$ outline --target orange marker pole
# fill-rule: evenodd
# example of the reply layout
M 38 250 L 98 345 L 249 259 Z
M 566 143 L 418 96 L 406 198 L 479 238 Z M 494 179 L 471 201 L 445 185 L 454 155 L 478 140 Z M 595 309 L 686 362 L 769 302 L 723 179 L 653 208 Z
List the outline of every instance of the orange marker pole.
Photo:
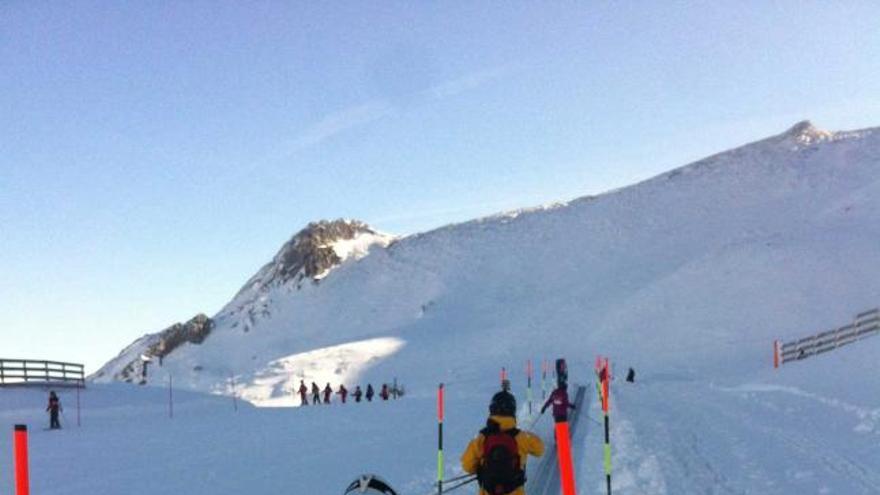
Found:
M 443 476 L 444 472 L 443 449 L 443 430 L 444 408 L 444 385 L 441 383 L 438 388 L 438 454 L 437 479 L 438 495 L 443 493 Z
M 611 370 L 608 358 L 603 359 L 605 360 L 597 359 L 597 386 L 601 399 L 604 418 L 604 467 L 606 478 L 606 486 L 608 495 L 612 494 L 611 475 L 612 471 L 611 456 L 610 429 L 610 392 Z
M 603 364 L 605 372 L 605 377 L 603 383 L 603 394 L 604 398 L 603 403 L 603 411 L 607 413 L 610 408 L 610 390 L 611 370 L 608 358 L 605 358 Z
M 773 357 L 774 367 L 775 369 L 779 367 L 779 342 L 778 340 L 774 340 L 773 353 Z
M 555 431 L 557 443 L 557 455 L 562 491 L 562 495 L 576 495 L 575 482 L 571 452 L 571 448 L 568 423 L 566 422 L 559 422 L 555 424 Z
M 28 434 L 26 425 L 14 425 L 14 446 L 16 491 L 16 495 L 29 495 L 29 479 L 28 456 Z

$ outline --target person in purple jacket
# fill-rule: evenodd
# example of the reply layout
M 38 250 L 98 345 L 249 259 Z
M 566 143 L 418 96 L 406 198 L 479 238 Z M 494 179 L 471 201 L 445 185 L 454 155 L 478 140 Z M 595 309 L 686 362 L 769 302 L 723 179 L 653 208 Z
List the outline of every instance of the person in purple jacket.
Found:
M 567 385 L 563 383 L 551 393 L 541 410 L 542 415 L 548 407 L 552 404 L 552 412 L 555 422 L 566 422 L 568 418 L 568 410 L 570 409 L 574 410 L 575 406 L 570 402 L 567 391 Z

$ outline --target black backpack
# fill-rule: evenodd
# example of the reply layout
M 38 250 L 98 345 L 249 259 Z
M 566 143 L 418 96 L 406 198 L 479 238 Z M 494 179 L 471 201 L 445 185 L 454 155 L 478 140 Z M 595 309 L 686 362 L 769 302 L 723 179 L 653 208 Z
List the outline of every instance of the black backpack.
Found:
M 497 426 L 483 430 L 484 439 L 482 457 L 477 476 L 480 487 L 490 495 L 501 495 L 509 493 L 524 485 L 526 480 L 525 473 L 521 466 L 521 461 L 516 437 L 520 431 L 515 428 L 507 431 L 500 431 Z

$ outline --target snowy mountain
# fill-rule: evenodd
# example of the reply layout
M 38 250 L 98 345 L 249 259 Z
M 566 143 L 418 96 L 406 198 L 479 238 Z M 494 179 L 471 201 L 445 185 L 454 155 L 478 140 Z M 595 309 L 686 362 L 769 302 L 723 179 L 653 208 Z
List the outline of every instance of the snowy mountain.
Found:
M 441 377 L 469 376 L 538 355 L 554 356 L 576 342 L 585 362 L 600 351 L 640 364 L 697 371 L 704 367 L 763 368 L 771 340 L 830 325 L 880 301 L 880 280 L 869 268 L 880 264 L 878 198 L 880 187 L 880 133 L 874 129 L 851 132 L 826 132 L 804 121 L 780 135 L 724 152 L 627 188 L 551 206 L 510 212 L 395 240 L 356 222 L 317 223 L 299 233 L 212 319 L 212 332 L 200 343 L 184 340 L 145 381 L 164 383 L 169 372 L 182 387 L 228 394 L 232 375 L 246 400 L 265 405 L 294 405 L 292 389 L 300 380 L 337 383 L 365 379 L 388 381 L 395 376 L 410 383 L 434 383 Z M 94 375 L 97 381 L 126 380 L 125 370 L 154 344 L 155 337 L 143 337 Z M 462 348 L 481 350 L 480 363 L 456 358 Z
M 218 319 L 228 323 L 230 327 L 246 333 L 258 320 L 272 316 L 269 302 L 275 292 L 288 293 L 301 289 L 305 282 L 316 284 L 334 268 L 349 260 L 356 260 L 366 255 L 373 245 L 386 246 L 393 240 L 392 236 L 376 232 L 361 221 L 341 220 L 312 222 L 285 243 L 273 259 L 259 270 L 240 290 L 229 304 L 213 319 L 200 314 L 185 323 L 177 323 L 160 332 L 143 336 L 130 345 L 93 375 L 92 379 L 99 382 L 118 381 L 145 383 L 149 380 L 149 373 L 144 370 L 144 363 L 156 361 L 161 367 L 164 363 L 164 358 L 186 343 L 199 345 L 208 337 Z
M 571 383 L 590 385 L 595 354 L 609 355 L 618 376 L 630 365 L 638 371 L 635 385 L 614 381 L 610 392 L 614 494 L 805 493 L 880 494 L 880 375 L 876 374 L 880 339 L 875 337 L 773 370 L 772 340 L 800 337 L 844 324 L 856 313 L 880 303 L 880 129 L 829 133 L 802 122 L 783 134 L 727 151 L 626 188 L 557 205 L 510 212 L 395 240 L 354 222 L 298 234 L 219 312 L 138 340 L 96 374 L 95 382 L 136 381 L 141 355 L 149 357 L 147 384 L 190 388 L 189 392 L 93 382 L 83 393 L 83 428 L 33 434 L 32 467 L 34 492 L 112 494 L 130 490 L 215 495 L 247 492 L 340 493 L 358 473 L 380 473 L 406 495 L 436 493 L 436 385 L 445 383 L 447 478 L 462 473 L 455 460 L 484 422 L 488 399 L 497 390 L 499 367 L 507 367 L 519 400 L 519 422 L 552 444 L 552 421 L 528 415 L 524 362 L 566 356 Z M 295 408 L 254 408 L 229 399 L 238 395 L 259 406 L 296 405 L 291 389 L 301 380 L 348 385 L 387 382 L 396 377 L 408 387 L 400 401 Z M 589 392 L 573 444 L 578 493 L 604 493 L 603 435 L 597 402 Z M 0 390 L 0 424 L 44 422 L 42 390 Z M 11 449 L 0 449 L 0 473 L 12 472 Z M 77 397 L 67 391 L 61 395 L 70 417 Z M 0 490 L 12 491 L 12 479 L 0 477 Z M 11 427 L 2 428 L 0 442 L 10 442 Z M 541 397 L 540 377 L 535 376 L 533 397 Z M 534 459 L 529 465 L 529 479 L 541 465 Z M 167 406 L 174 395 L 174 420 Z

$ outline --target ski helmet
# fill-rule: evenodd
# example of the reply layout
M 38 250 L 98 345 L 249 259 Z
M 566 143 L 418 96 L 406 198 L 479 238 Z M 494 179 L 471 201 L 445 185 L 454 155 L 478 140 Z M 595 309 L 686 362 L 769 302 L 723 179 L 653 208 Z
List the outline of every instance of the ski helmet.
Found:
M 516 398 L 510 393 L 504 390 L 495 394 L 492 398 L 489 408 L 489 414 L 501 416 L 516 416 Z
M 389 484 L 380 478 L 374 475 L 362 475 L 351 483 L 345 492 L 345 495 L 352 494 L 370 494 L 374 495 L 378 494 L 385 495 L 397 495 L 397 493 L 391 488 Z

